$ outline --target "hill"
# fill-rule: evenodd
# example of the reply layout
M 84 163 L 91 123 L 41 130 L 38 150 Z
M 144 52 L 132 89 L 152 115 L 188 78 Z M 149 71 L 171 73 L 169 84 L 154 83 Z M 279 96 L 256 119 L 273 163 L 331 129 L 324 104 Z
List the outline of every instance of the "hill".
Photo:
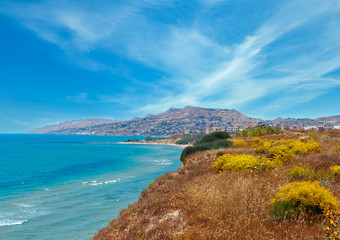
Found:
M 52 133 L 61 131 L 61 132 L 66 130 L 67 129 L 87 128 L 93 126 L 111 123 L 116 122 L 108 119 L 100 119 L 94 118 L 92 119 L 85 119 L 81 120 L 67 121 L 59 124 L 49 125 L 30 131 L 29 134 L 41 134 Z
M 47 126 L 34 130 L 28 133 L 53 134 L 67 134 L 102 135 L 137 135 L 166 136 L 174 134 L 179 134 L 187 132 L 205 132 L 208 123 L 215 127 L 220 127 L 224 128 L 231 127 L 241 127 L 261 125 L 261 124 L 274 126 L 286 123 L 292 126 L 295 125 L 303 127 L 311 126 L 336 125 L 340 125 L 340 116 L 324 117 L 315 119 L 305 118 L 298 119 L 294 118 L 277 118 L 273 120 L 264 120 L 257 118 L 251 118 L 233 109 L 224 109 L 202 108 L 190 106 L 182 108 L 171 108 L 164 112 L 156 115 L 150 114 L 142 118 L 136 117 L 127 121 L 123 121 L 103 119 L 88 119 L 66 122 L 54 125 Z
M 184 108 L 171 108 L 166 112 L 155 115 L 149 114 L 141 119 L 136 117 L 128 121 L 112 122 L 114 121 L 100 123 L 95 121 L 93 124 L 83 125 L 67 122 L 56 125 L 48 126 L 29 132 L 32 133 L 65 134 L 77 134 L 100 135 L 149 135 L 158 136 L 175 134 L 187 131 L 195 131 L 200 130 L 205 131 L 207 123 L 213 124 L 214 127 L 222 127 L 250 125 L 255 125 L 263 120 L 248 117 L 235 110 L 221 109 L 210 109 L 188 106 Z M 82 123 L 88 122 L 85 118 Z
M 272 141 L 286 139 L 297 141 L 300 139 L 306 142 L 311 140 L 322 145 L 320 150 L 315 149 L 307 153 L 295 153 L 295 157 L 283 163 L 281 167 L 272 169 L 254 168 L 248 166 L 249 162 L 240 158 L 231 165 L 239 167 L 226 169 L 221 172 L 211 167 L 217 159 L 217 155 L 226 154 L 230 156 L 257 156 L 252 137 L 233 137 L 233 141 L 242 140 L 246 144 L 242 146 L 234 146 L 230 148 L 197 152 L 189 155 L 178 170 L 164 174 L 143 190 L 137 202 L 121 210 L 118 217 L 111 220 L 107 227 L 103 228 L 95 234 L 93 240 L 142 239 L 224 239 L 252 239 L 256 240 L 271 239 L 283 240 L 308 239 L 337 239 L 335 238 L 326 238 L 326 230 L 332 223 L 319 212 L 315 218 L 308 218 L 306 213 L 287 219 L 275 217 L 269 213 L 273 207 L 272 200 L 281 187 L 293 182 L 306 181 L 320 181 L 324 187 L 338 199 L 340 199 L 339 175 L 335 177 L 330 170 L 330 166 L 339 165 L 339 150 L 333 146 L 340 146 L 340 132 L 318 131 L 313 136 L 302 131 L 298 134 L 288 131 L 277 135 L 270 135 L 259 137 L 264 141 Z M 305 188 L 304 192 L 298 196 L 315 199 L 311 204 L 316 204 L 324 198 L 313 198 L 312 190 Z M 294 166 L 311 172 L 309 174 L 305 171 L 291 173 Z M 261 153 L 262 157 L 269 157 L 272 152 Z M 333 221 L 338 223 L 338 214 L 337 218 Z

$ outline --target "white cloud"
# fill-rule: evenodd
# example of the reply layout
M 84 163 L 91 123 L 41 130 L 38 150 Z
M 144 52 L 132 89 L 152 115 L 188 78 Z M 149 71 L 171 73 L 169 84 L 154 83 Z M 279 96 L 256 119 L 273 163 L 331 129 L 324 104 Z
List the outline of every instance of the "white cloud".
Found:
M 324 93 L 331 88 L 340 85 L 340 80 L 322 77 L 326 74 L 340 67 L 340 48 L 335 46 L 336 42 L 334 37 L 338 38 L 340 31 L 339 27 L 320 29 L 328 36 L 314 41 L 315 49 L 309 52 L 303 52 L 302 55 L 276 65 L 266 68 L 262 67 L 266 62 L 266 48 L 277 41 L 286 34 L 308 24 L 313 20 L 326 17 L 331 12 L 339 11 L 334 1 L 323 3 L 315 1 L 294 1 L 284 6 L 253 35 L 246 37 L 244 41 L 232 51 L 233 57 L 230 61 L 225 61 L 219 64 L 219 69 L 193 83 L 191 87 L 172 97 L 172 101 L 166 98 L 158 104 L 148 105 L 145 109 L 157 111 L 173 106 L 182 106 L 186 103 L 209 107 L 234 108 L 250 105 L 253 101 L 269 95 L 278 94 L 275 102 L 266 104 L 288 108 L 298 103 L 311 100 Z M 283 69 L 285 77 L 269 79 L 256 77 L 260 74 Z M 296 47 L 303 47 L 304 43 L 295 42 Z M 281 90 L 287 92 L 290 97 L 280 94 Z M 212 101 L 206 101 L 205 97 L 211 97 Z M 331 52 L 325 53 L 327 47 Z M 322 59 L 322 55 L 328 56 Z M 331 33 L 334 36 L 329 38 Z
M 68 101 L 80 103 L 92 103 L 92 102 L 89 97 L 90 94 L 88 93 L 79 93 L 78 95 L 74 96 L 66 96 L 66 101 Z
M 337 16 L 340 6 L 337 1 L 281 1 L 280 6 L 266 22 L 251 35 L 245 36 L 243 42 L 231 46 L 218 42 L 202 33 L 197 22 L 192 26 L 177 23 L 165 24 L 150 18 L 143 10 L 153 11 L 153 7 L 157 8 L 173 6 L 174 1 L 150 1 L 128 2 L 119 5 L 107 2 L 103 5 L 90 3 L 78 4 L 66 1 L 8 5 L 2 10 L 19 19 L 22 24 L 36 33 L 39 37 L 55 44 L 65 50 L 67 56 L 83 67 L 93 70 L 107 70 L 114 71 L 114 63 L 104 62 L 86 57 L 87 52 L 101 50 L 111 54 L 115 54 L 165 73 L 167 77 L 150 84 L 148 88 L 162 94 L 156 94 L 152 100 L 147 98 L 148 104 L 141 111 L 161 112 L 170 107 L 179 107 L 187 105 L 196 105 L 208 107 L 235 108 L 248 106 L 263 97 L 277 94 L 277 101 L 269 104 L 288 107 L 302 101 L 309 101 L 333 87 L 340 85 L 339 80 L 323 76 L 340 67 L 339 24 Z M 272 64 L 267 59 L 275 55 L 279 60 L 283 50 L 290 52 L 289 47 L 299 50 L 307 43 L 293 40 L 289 45 L 279 45 L 280 49 L 274 52 L 269 48 L 287 35 L 304 27 L 313 28 L 312 24 L 327 18 L 327 24 L 323 24 L 318 39 L 310 39 L 310 44 L 316 48 L 297 54 L 292 53 L 290 57 Z M 111 96 L 101 95 L 98 99 L 103 102 L 113 102 L 122 104 L 122 100 L 129 99 L 130 90 L 120 95 Z M 87 96 L 81 95 L 69 98 L 69 100 L 87 101 Z M 202 1 L 208 4 L 214 4 L 221 1 Z M 280 77 L 270 76 L 272 72 L 280 73 Z M 281 95 L 280 91 L 286 91 L 289 96 Z M 138 98 L 133 98 L 136 103 L 141 102 Z

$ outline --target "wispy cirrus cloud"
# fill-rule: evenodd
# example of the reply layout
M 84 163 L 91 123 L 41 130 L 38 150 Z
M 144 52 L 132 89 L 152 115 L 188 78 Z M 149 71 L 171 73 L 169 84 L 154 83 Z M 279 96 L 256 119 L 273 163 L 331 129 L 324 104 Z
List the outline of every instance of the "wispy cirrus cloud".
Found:
M 326 2 L 298 0 L 299 1 L 280 1 L 267 19 L 250 34 L 243 34 L 243 41 L 230 43 L 223 42 L 223 31 L 219 32 L 218 37 L 206 34 L 209 29 L 200 29 L 200 25 L 207 28 L 207 24 L 200 24 L 204 17 L 197 18 L 198 13 L 211 10 L 197 7 L 196 12 L 184 18 L 180 14 L 172 20 L 165 21 L 159 14 L 175 8 L 177 3 L 173 1 L 138 1 L 113 2 L 106 1 L 102 4 L 86 1 L 81 4 L 69 1 L 45 1 L 36 3 L 15 4 L 11 3 L 1 6 L 1 11 L 19 20 L 22 25 L 36 33 L 39 37 L 58 46 L 65 51 L 66 56 L 80 66 L 97 71 L 104 70 L 115 71 L 115 63 L 97 56 L 101 53 L 115 55 L 163 73 L 163 77 L 155 78 L 142 88 L 145 93 L 131 98 L 131 93 L 135 94 L 138 89 L 131 89 L 109 96 L 98 93 L 98 101 L 121 103 L 130 100 L 142 112 L 160 112 L 169 107 L 181 107 L 187 105 L 196 105 L 205 107 L 238 108 L 246 109 L 265 98 L 275 99 L 268 103 L 263 103 L 262 111 L 272 112 L 274 108 L 288 108 L 300 102 L 311 100 L 340 84 L 339 79 L 325 76 L 340 67 L 340 49 L 339 42 L 340 30 L 339 17 L 340 7 L 338 1 L 332 0 Z M 221 4 L 229 1 L 197 1 L 208 5 Z M 68 98 L 75 100 L 87 99 L 85 94 Z M 144 85 L 137 80 L 136 88 Z M 211 21 L 210 28 L 217 27 Z
M 75 102 L 80 103 L 93 103 L 92 99 L 91 101 L 90 98 L 90 94 L 88 93 L 79 93 L 78 95 L 74 96 L 66 96 L 65 99 L 67 101 Z
M 281 108 L 288 108 L 301 102 L 308 101 L 324 93 L 329 89 L 336 86 L 340 86 L 340 80 L 323 76 L 340 67 L 340 60 L 339 55 L 340 51 L 338 37 L 340 33 L 340 28 L 334 22 L 340 20 L 328 16 L 339 13 L 339 5 L 333 1 L 323 4 L 316 2 L 299 1 L 292 3 L 288 3 L 281 8 L 251 36 L 247 36 L 244 41 L 231 51 L 232 60 L 223 61 L 218 65 L 220 69 L 212 72 L 208 77 L 198 78 L 191 87 L 177 95 L 167 98 L 159 105 L 151 104 L 144 108 L 149 111 L 163 109 L 171 106 L 182 105 L 186 102 L 194 105 L 222 107 L 243 107 L 249 105 L 254 101 L 270 95 L 277 95 L 274 101 L 260 109 L 264 111 L 271 109 L 271 105 Z M 303 39 L 307 42 L 294 41 L 288 45 L 280 45 L 276 47 L 286 49 L 293 48 L 305 48 L 304 44 L 309 44 L 314 48 L 299 54 L 290 53 L 294 55 L 272 65 L 265 60 L 268 56 L 277 54 L 271 50 L 270 46 L 294 31 L 298 32 L 302 28 L 312 24 L 321 24 L 317 21 L 329 21 L 333 22 L 327 26 L 314 26 L 322 33 L 320 39 Z M 279 72 L 280 77 L 270 76 L 270 72 Z M 299 11 L 303 6 L 304 12 Z M 275 57 L 280 58 L 280 53 Z M 268 75 L 263 77 L 260 75 Z

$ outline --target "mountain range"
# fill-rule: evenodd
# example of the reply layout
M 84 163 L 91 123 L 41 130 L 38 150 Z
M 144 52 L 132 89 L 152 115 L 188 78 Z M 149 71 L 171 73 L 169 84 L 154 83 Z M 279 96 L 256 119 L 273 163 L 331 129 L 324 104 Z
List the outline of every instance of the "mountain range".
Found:
M 257 118 L 251 118 L 233 109 L 222 109 L 202 108 L 190 106 L 182 108 L 171 108 L 165 112 L 156 115 L 150 114 L 142 118 L 136 117 L 130 120 L 124 121 L 104 119 L 88 119 L 64 122 L 59 124 L 51 125 L 36 129 L 27 133 L 34 134 L 70 134 L 93 135 L 120 135 L 165 136 L 193 131 L 205 131 L 207 124 L 214 127 L 243 127 L 261 125 L 279 125 L 286 123 L 303 127 L 310 126 L 331 125 L 329 126 L 340 125 L 340 116 L 323 117 L 315 119 L 305 118 L 300 119 L 292 118 L 277 118 L 273 120 L 264 120 Z

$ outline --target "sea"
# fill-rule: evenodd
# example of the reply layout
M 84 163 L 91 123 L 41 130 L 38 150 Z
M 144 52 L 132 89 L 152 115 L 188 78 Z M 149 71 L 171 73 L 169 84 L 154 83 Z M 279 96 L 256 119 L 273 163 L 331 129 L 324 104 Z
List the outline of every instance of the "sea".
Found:
M 45 240 L 57 240 L 66 239 L 70 240 L 89 239 L 94 236 L 95 232 L 107 225 L 111 219 L 119 215 L 120 210 L 137 201 L 142 190 L 165 172 L 177 170 L 180 166 L 179 157 L 183 149 L 175 146 L 155 145 L 117 144 L 130 138 L 145 139 L 142 137 L 62 135 L 0 134 L 0 239 L 9 240 L 34 239 Z

